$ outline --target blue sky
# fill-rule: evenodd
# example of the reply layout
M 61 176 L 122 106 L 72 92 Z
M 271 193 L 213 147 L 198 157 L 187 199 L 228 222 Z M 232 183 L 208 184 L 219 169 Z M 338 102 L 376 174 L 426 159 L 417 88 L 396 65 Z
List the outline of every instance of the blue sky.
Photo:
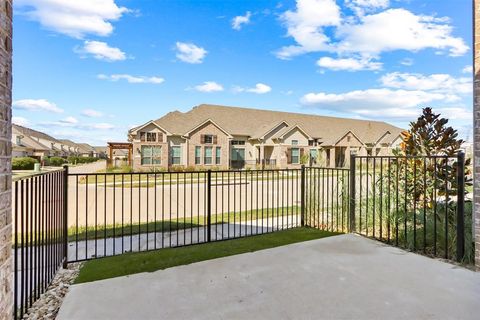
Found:
M 57 137 L 99 145 L 112 141 L 125 141 L 127 129 L 175 110 L 186 111 L 197 104 L 208 103 L 386 121 L 404 127 L 417 118 L 422 106 L 428 106 L 448 117 L 464 138 L 471 139 L 472 120 L 471 49 L 471 0 L 342 0 L 245 1 L 66 0 L 15 0 L 14 5 L 14 122 L 47 132 Z

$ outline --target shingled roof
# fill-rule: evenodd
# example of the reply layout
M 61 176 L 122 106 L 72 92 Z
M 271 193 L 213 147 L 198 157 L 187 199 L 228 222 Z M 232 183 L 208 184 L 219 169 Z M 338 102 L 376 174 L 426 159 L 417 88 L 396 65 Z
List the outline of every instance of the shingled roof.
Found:
M 177 111 L 171 112 L 153 122 L 173 134 L 183 136 L 193 128 L 210 119 L 233 135 L 247 136 L 251 138 L 258 138 L 265 134 L 283 121 L 291 127 L 298 126 L 310 136 L 321 141 L 323 145 L 332 145 L 348 131 L 352 131 L 364 144 L 375 144 L 386 132 L 390 132 L 392 141 L 398 136 L 402 129 L 381 121 L 362 120 L 285 112 L 226 106 L 202 104 L 184 113 Z

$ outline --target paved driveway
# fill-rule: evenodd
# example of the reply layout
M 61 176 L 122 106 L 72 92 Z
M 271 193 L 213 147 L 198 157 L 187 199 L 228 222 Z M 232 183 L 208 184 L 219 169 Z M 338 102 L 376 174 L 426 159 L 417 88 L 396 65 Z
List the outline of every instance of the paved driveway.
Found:
M 60 311 L 58 319 L 478 319 L 480 312 L 480 274 L 445 263 L 390 247 L 355 235 L 344 235 L 187 265 L 160 271 L 72 286 Z

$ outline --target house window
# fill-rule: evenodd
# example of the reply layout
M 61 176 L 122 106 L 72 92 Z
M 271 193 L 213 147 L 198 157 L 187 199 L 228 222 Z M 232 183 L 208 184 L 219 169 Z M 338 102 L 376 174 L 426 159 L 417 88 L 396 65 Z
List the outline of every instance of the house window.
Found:
M 156 133 L 148 132 L 146 138 L 147 136 L 147 142 L 156 142 Z
M 204 164 L 207 165 L 211 165 L 212 163 L 212 147 L 205 147 L 204 152 Z
M 292 140 L 292 145 L 298 145 L 298 140 Z
M 308 144 L 309 142 L 309 146 L 315 146 L 315 140 L 309 140 Z
M 22 145 L 21 141 L 21 137 L 19 136 L 17 136 L 16 139 L 16 143 L 19 147 L 20 146 Z
M 213 135 L 204 135 L 204 143 L 207 144 L 213 144 Z
M 216 147 L 216 155 L 215 162 L 218 166 L 220 164 L 221 160 L 221 149 L 220 147 Z
M 294 164 L 299 164 L 300 162 L 300 149 L 298 148 L 292 148 L 291 151 L 291 163 Z
M 140 132 L 140 141 L 143 142 L 145 141 L 146 133 L 144 132 Z
M 245 141 L 241 140 L 232 140 L 231 144 L 234 145 L 245 145 Z
M 196 146 L 195 149 L 195 164 L 197 165 L 201 164 L 201 148 L 200 146 Z
M 351 135 L 347 136 L 347 142 L 350 142 L 351 140 L 351 136 L 349 136 Z
M 161 146 L 142 146 L 141 149 L 141 164 L 144 165 L 154 165 L 161 164 Z
M 181 147 L 179 146 L 172 146 L 171 149 L 171 164 L 176 165 L 182 164 L 181 163 Z

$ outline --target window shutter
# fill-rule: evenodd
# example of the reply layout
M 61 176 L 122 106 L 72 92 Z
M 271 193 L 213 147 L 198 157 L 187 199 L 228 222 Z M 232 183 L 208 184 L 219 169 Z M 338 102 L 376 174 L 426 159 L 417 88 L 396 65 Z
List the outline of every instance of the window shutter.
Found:
M 291 164 L 291 148 L 287 148 L 287 153 L 286 151 L 287 157 L 287 164 Z
M 201 136 L 200 143 L 203 144 L 205 143 L 205 136 L 203 133 Z
M 212 142 L 213 144 L 217 144 L 217 135 L 213 135 Z

